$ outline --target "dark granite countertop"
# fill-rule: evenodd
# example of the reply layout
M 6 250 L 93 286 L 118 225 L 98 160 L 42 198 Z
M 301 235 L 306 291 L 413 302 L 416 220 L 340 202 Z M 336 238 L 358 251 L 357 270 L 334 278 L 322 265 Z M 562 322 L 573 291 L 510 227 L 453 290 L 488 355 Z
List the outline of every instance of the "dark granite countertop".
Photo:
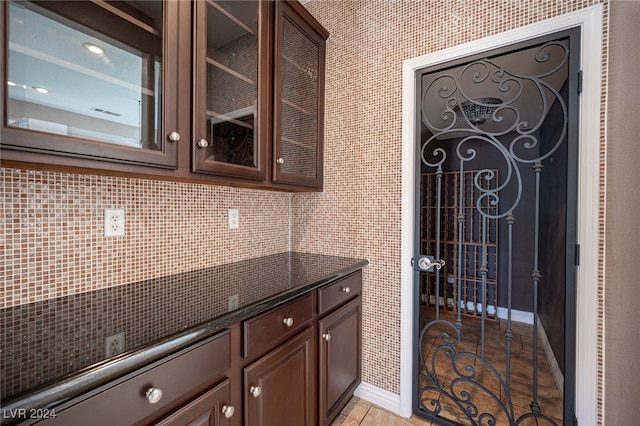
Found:
M 367 260 L 293 252 L 287 252 L 208 268 L 0 310 L 0 330 L 2 341 L 0 352 L 0 401 L 3 412 L 20 408 L 52 407 L 69 398 L 87 391 L 223 330 L 231 324 L 247 319 L 366 266 Z M 124 332 L 125 352 L 115 357 L 105 358 L 105 337 Z M 229 297 L 238 294 L 238 307 L 230 310 Z

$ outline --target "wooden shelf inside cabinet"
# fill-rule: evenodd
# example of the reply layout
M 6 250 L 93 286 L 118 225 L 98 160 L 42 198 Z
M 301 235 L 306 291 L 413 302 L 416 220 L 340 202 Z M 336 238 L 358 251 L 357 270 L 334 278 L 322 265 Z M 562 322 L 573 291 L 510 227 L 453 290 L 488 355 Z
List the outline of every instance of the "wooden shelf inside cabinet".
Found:
M 206 62 L 210 64 L 227 73 L 251 85 L 256 83 L 251 79 L 217 61 L 211 58 L 207 57 Z
M 245 30 L 249 33 L 254 34 L 254 30 L 248 26 L 243 22 L 223 7 L 213 0 L 207 0 L 207 4 L 217 10 L 239 26 Z
M 208 110 L 206 112 L 209 122 L 213 125 L 219 124 L 225 122 L 232 123 L 245 128 L 250 129 L 254 129 L 254 125 L 245 121 L 242 121 L 241 118 L 255 115 L 255 107 L 248 107 L 243 109 L 226 113 L 221 113 Z
M 283 136 L 280 141 L 291 144 L 307 149 L 312 150 L 316 150 L 315 146 L 311 145 L 312 144 L 302 142 L 292 139 Z
M 311 117 L 315 116 L 315 112 L 310 111 L 284 98 L 283 97 L 282 102 L 282 103 L 290 107 L 295 109 L 300 112 L 306 115 L 313 116 Z

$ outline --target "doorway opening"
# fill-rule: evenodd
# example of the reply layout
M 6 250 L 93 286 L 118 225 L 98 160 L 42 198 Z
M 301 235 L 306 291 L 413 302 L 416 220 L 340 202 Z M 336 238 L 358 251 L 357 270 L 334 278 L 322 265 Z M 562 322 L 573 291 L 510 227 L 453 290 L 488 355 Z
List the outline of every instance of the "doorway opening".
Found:
M 415 344 L 413 411 L 418 415 L 446 424 L 573 424 L 575 389 L 576 244 L 578 161 L 578 117 L 580 30 L 575 28 L 506 46 L 416 71 L 417 93 L 415 192 L 414 332 Z

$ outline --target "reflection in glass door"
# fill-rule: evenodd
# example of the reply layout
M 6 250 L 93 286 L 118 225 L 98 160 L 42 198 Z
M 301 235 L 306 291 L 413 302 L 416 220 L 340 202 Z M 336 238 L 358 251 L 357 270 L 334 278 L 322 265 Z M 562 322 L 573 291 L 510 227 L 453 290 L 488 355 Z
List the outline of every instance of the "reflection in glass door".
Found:
M 8 4 L 8 49 L 7 126 L 51 134 L 62 135 L 136 148 L 158 151 L 163 151 L 163 139 L 161 135 L 161 106 L 163 39 L 163 1 L 129 1 L 124 9 L 98 2 L 31 2 L 11 0 Z

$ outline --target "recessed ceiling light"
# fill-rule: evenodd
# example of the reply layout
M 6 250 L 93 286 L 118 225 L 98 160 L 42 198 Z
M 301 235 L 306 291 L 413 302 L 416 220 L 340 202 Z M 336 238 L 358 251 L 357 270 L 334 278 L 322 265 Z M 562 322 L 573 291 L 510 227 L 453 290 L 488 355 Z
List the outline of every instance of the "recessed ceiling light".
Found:
M 43 87 L 39 86 L 32 86 L 33 89 L 40 93 L 47 94 L 51 92 L 47 89 Z
M 83 43 L 83 47 L 84 47 L 92 53 L 102 56 L 105 52 L 105 50 L 101 47 L 91 43 Z
M 8 82 L 7 80 L 7 83 L 8 85 L 13 87 L 18 85 L 14 82 L 9 80 Z

